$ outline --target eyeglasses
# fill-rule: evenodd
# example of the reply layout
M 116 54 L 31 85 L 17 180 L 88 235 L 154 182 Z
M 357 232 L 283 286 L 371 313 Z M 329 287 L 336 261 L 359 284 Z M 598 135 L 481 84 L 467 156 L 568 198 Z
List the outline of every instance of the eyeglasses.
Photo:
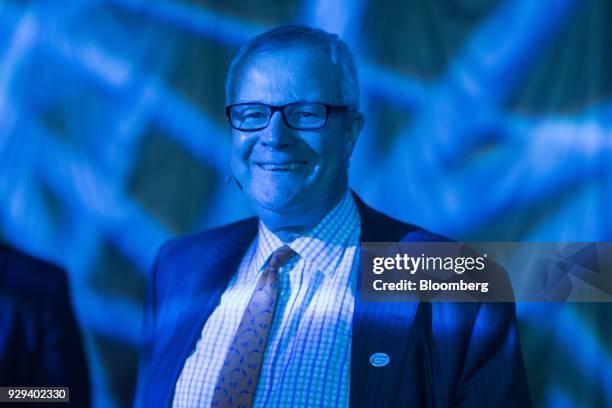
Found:
M 260 103 L 243 103 L 226 106 L 226 114 L 233 128 L 242 131 L 255 131 L 264 129 L 268 126 L 273 114 L 278 111 L 282 113 L 283 120 L 288 127 L 297 130 L 314 130 L 323 128 L 326 126 L 329 115 L 334 112 L 345 112 L 355 110 L 354 106 L 350 105 L 330 105 L 322 103 L 312 102 L 297 102 L 278 106 L 267 105 Z

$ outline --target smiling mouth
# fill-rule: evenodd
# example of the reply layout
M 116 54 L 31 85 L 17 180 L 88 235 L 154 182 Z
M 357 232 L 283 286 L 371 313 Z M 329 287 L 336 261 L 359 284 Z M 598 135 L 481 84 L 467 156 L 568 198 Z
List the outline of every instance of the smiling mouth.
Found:
M 254 163 L 259 167 L 263 169 L 268 171 L 287 172 L 294 171 L 299 169 L 305 166 L 308 162 L 291 162 L 289 163 L 280 163 L 276 164 L 268 163 Z

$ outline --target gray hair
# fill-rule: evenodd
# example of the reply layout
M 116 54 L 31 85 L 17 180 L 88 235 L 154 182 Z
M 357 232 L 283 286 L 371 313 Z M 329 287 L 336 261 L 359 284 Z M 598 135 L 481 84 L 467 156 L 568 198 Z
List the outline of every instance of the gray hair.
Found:
M 348 45 L 336 35 L 320 29 L 315 29 L 302 25 L 292 25 L 282 26 L 272 29 L 252 38 L 249 42 L 240 49 L 232 61 L 227 75 L 225 87 L 226 100 L 229 104 L 231 89 L 237 69 L 246 57 L 262 52 L 283 49 L 296 45 L 310 47 L 322 51 L 334 65 L 338 68 L 341 75 L 341 81 L 342 103 L 353 105 L 358 108 L 360 96 L 357 70 L 353 55 Z

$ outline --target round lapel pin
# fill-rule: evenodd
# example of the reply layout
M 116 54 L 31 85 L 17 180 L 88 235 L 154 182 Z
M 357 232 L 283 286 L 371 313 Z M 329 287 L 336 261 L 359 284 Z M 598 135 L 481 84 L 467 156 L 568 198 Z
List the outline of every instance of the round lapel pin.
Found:
M 390 363 L 390 358 L 386 353 L 378 352 L 380 353 L 375 353 L 371 355 L 370 359 L 370 363 L 375 367 L 383 367 Z

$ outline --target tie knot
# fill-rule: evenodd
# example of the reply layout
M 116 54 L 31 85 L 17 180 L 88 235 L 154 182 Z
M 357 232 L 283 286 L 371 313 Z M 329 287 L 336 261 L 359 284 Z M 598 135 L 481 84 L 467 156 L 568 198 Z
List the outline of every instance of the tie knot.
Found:
M 271 254 L 268 266 L 273 269 L 277 270 L 284 265 L 291 259 L 298 254 L 288 246 L 284 245 L 277 249 Z

